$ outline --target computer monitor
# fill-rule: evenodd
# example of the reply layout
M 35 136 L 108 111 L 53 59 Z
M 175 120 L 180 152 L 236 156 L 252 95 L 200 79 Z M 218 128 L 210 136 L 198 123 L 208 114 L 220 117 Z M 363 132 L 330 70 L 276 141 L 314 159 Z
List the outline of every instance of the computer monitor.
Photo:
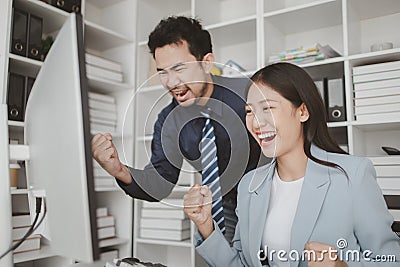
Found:
M 47 220 L 51 238 L 50 245 L 53 252 L 59 255 L 86 262 L 92 262 L 99 258 L 99 253 L 96 222 L 96 208 L 91 149 L 91 142 L 88 101 L 88 83 L 86 77 L 83 35 L 83 24 L 81 15 L 72 13 L 59 32 L 55 41 L 41 68 L 31 92 L 27 105 L 25 119 L 25 142 L 30 148 L 30 160 L 26 162 L 28 189 L 44 189 L 46 194 Z

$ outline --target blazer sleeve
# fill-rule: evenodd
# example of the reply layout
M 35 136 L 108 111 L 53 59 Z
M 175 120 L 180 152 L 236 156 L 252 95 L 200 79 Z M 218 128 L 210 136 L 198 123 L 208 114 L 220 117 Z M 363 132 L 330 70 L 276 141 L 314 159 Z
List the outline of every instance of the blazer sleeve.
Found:
M 376 172 L 370 160 L 365 157 L 360 164 L 356 176 L 354 180 L 353 189 L 354 230 L 362 251 L 366 253 L 368 259 L 363 258 L 363 266 L 399 266 L 400 258 L 400 238 L 390 229 L 394 219 L 388 211 L 384 198 L 376 180 Z M 383 256 L 392 256 L 393 254 L 395 258 L 395 262 L 382 262 Z
M 236 267 L 251 266 L 246 261 L 242 252 L 239 230 L 239 221 L 237 224 L 234 237 L 232 240 L 232 248 L 228 243 L 215 221 L 214 222 L 214 231 L 205 241 L 197 230 L 194 236 L 196 250 L 203 258 L 209 266 L 216 267 L 228 266 L 232 267 Z
M 173 131 L 174 129 L 165 122 L 168 112 L 167 108 L 170 108 L 171 104 L 160 113 L 154 127 L 154 131 L 151 146 L 151 157 L 150 161 L 143 170 L 128 167 L 131 173 L 132 181 L 130 184 L 126 184 L 116 179 L 118 184 L 125 192 L 127 194 L 134 198 L 140 199 L 153 202 L 162 200 L 169 195 L 177 182 L 182 164 L 183 158 L 179 152 L 178 154 L 179 149 L 176 136 Z M 172 128 L 168 128 L 163 130 L 164 125 Z M 161 141 L 163 137 L 165 141 Z

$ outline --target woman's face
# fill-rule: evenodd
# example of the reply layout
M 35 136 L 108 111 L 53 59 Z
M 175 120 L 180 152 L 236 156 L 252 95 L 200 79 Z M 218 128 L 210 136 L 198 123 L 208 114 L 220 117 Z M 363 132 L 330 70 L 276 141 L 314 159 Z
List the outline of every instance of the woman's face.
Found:
M 253 84 L 249 90 L 246 107 L 246 124 L 247 128 L 259 144 L 264 155 L 268 157 L 278 157 L 282 156 L 303 145 L 304 141 L 302 131 L 302 122 L 306 121 L 309 116 L 306 106 L 303 103 L 299 108 L 294 107 L 292 103 L 270 87 L 261 83 Z

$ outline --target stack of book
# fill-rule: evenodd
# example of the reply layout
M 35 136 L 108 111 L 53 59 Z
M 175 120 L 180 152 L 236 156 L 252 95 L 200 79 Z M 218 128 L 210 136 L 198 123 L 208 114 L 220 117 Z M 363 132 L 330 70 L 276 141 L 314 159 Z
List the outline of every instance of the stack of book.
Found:
M 108 261 L 112 261 L 111 262 L 119 257 L 119 251 L 116 249 L 106 249 L 108 250 L 101 251 L 100 254 L 100 261 L 104 262 Z
M 12 215 L 12 222 L 13 228 L 12 230 L 13 244 L 15 244 L 21 240 L 23 236 L 27 233 L 31 225 L 31 222 L 29 213 L 17 213 Z M 18 248 L 14 250 L 14 253 L 24 253 L 37 250 L 40 250 L 40 243 L 41 235 L 35 234 L 27 238 Z
M 144 202 L 141 210 L 140 231 L 140 235 L 142 238 L 159 239 L 178 241 L 181 241 L 190 238 L 190 222 L 183 210 L 183 199 L 165 199 L 164 203 L 158 202 Z
M 368 157 L 374 165 L 376 171 L 377 177 L 377 181 L 383 192 L 389 192 L 389 195 L 395 191 L 400 192 L 400 156 L 390 155 L 391 156 L 386 156 Z
M 400 233 L 400 204 L 399 200 L 400 194 L 400 156 L 394 155 L 390 155 L 388 156 L 383 156 L 369 157 L 373 164 L 375 168 L 377 176 L 377 181 L 384 195 L 387 206 L 390 212 L 394 219 L 394 223 L 392 225 L 392 230 L 399 235 Z
M 97 208 L 96 212 L 97 218 L 97 227 L 98 239 L 100 240 L 110 238 L 112 238 L 116 236 L 115 222 L 114 216 L 108 214 L 108 209 L 105 207 L 100 207 L 102 208 Z
M 112 133 L 116 131 L 117 119 L 116 102 L 114 97 L 108 95 L 100 94 L 92 92 L 89 92 L 89 105 L 90 123 L 91 131 L 94 133 L 99 132 L 103 132 L 101 133 L 107 132 Z
M 118 63 L 92 54 L 86 53 L 86 70 L 88 77 L 95 77 L 108 80 L 114 82 L 123 83 L 122 65 Z
M 320 44 L 316 44 L 316 45 L 312 47 L 306 48 L 301 47 L 293 49 L 283 51 L 275 55 L 269 56 L 269 63 L 284 62 L 294 63 L 301 64 L 306 63 L 323 60 L 329 58 L 335 57 L 339 57 L 341 55 L 336 52 L 333 48 L 328 45 L 322 46 Z
M 394 61 L 392 62 L 388 62 L 361 66 L 353 68 L 353 79 L 355 96 L 354 105 L 356 120 L 359 121 L 387 121 L 398 120 L 400 117 L 400 61 Z
M 116 183 L 115 178 L 108 173 L 101 167 L 97 161 L 93 160 L 93 172 L 95 189 L 98 190 L 109 188 L 116 188 Z

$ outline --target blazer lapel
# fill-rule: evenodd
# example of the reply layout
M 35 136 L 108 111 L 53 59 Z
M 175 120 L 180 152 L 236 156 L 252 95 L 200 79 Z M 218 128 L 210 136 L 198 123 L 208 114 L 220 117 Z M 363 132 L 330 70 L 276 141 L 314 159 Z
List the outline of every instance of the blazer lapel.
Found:
M 256 172 L 253 179 L 249 185 L 249 191 L 251 195 L 250 199 L 249 216 L 249 247 L 251 258 L 253 262 L 253 266 L 261 266 L 260 261 L 257 256 L 259 251 L 261 247 L 262 237 L 266 221 L 266 217 L 269 204 L 270 193 L 272 178 L 274 173 L 275 167 L 275 160 L 269 164 L 269 168 L 263 169 L 264 171 L 259 173 Z M 267 172 L 265 174 L 265 169 Z
M 328 189 L 330 184 L 329 167 L 317 163 L 309 159 L 307 165 L 306 173 L 303 184 L 299 200 L 295 217 L 293 223 L 291 233 L 291 250 L 296 250 L 301 256 L 305 245 L 308 242 L 321 209 Z M 313 146 L 311 152 L 317 159 L 327 160 L 327 153 L 317 147 Z M 298 266 L 299 263 L 295 262 L 291 262 L 291 267 Z

